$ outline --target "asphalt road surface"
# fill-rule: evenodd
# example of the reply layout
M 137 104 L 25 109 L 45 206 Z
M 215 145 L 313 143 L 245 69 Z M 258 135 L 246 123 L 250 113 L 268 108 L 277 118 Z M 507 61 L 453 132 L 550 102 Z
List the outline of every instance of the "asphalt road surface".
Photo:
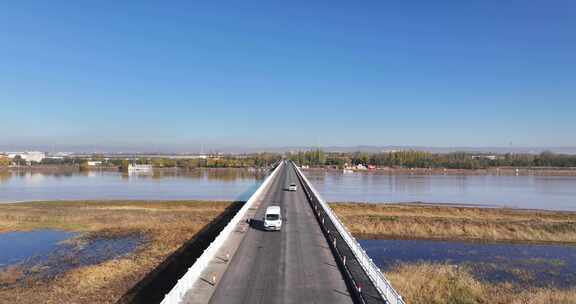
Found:
M 217 286 L 209 303 L 328 303 L 332 304 L 343 303 L 353 303 L 341 274 L 299 182 L 292 164 L 286 163 L 274 180 L 257 212 L 255 222 L 249 230 Z M 261 222 L 266 206 L 277 205 L 282 209 L 283 225 L 281 231 L 265 231 L 261 229 Z M 284 190 L 291 183 L 296 183 L 298 187 L 296 192 Z

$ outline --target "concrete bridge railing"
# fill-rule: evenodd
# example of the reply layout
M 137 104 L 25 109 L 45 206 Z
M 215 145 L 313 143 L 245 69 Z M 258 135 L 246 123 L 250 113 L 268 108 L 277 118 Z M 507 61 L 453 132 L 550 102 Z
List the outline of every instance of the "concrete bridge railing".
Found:
M 404 300 L 382 273 L 358 242 L 335 214 L 326 202 L 320 195 L 297 166 L 295 166 L 299 177 L 305 185 L 305 190 L 310 197 L 312 203 L 315 204 L 313 208 L 318 208 L 315 206 L 320 206 L 321 210 L 316 210 L 317 216 L 321 216 L 324 220 L 324 215 L 328 217 L 326 224 L 321 219 L 320 224 L 325 232 L 328 225 L 328 220 L 332 225 L 329 227 L 334 227 L 336 231 L 327 230 L 329 235 L 333 235 L 337 233 L 341 238 L 334 237 L 328 240 L 333 248 L 336 252 L 336 258 L 340 259 L 339 264 L 343 266 L 344 275 L 350 276 L 350 278 L 354 283 L 355 290 L 354 291 L 358 302 L 365 303 L 370 302 L 363 293 L 359 291 L 359 287 L 352 275 L 350 269 L 347 268 L 346 256 L 341 256 L 335 243 L 337 239 L 342 239 L 350 250 L 378 292 L 384 302 L 391 304 L 405 304 Z M 349 262 L 351 257 L 348 257 Z
M 255 192 L 230 221 L 228 224 L 205 250 L 202 254 L 188 270 L 172 289 L 164 298 L 161 304 L 178 304 L 182 302 L 184 297 L 188 290 L 192 288 L 193 284 L 198 280 L 201 273 L 216 256 L 215 256 L 218 250 L 235 230 L 237 226 L 243 219 L 245 215 L 255 202 L 261 195 L 281 169 L 284 163 L 280 162 L 269 176 L 265 180 Z

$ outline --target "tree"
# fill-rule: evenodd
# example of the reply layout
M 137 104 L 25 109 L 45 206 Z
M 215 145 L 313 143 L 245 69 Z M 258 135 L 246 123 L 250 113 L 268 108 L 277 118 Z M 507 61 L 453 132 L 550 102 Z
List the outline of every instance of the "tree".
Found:
M 13 159 L 13 161 L 16 165 L 20 166 L 23 165 L 27 165 L 26 160 L 23 159 L 20 155 L 16 155 Z
M 10 165 L 11 164 L 11 160 L 8 157 L 0 156 L 0 167 L 6 167 Z
M 128 172 L 128 168 L 130 164 L 129 160 L 125 160 L 127 159 L 121 161 L 121 165 L 120 167 L 123 172 Z
M 84 161 L 79 164 L 79 170 L 82 171 L 88 171 L 90 168 L 90 166 L 89 166 L 87 161 Z

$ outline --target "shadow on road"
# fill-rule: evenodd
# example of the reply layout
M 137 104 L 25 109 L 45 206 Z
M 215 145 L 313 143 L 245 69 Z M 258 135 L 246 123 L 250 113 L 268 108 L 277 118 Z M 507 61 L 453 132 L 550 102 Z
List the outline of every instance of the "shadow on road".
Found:
M 250 219 L 249 222 L 249 226 L 254 229 L 262 231 L 264 231 L 268 232 L 269 231 L 264 228 L 264 221 L 259 219 Z

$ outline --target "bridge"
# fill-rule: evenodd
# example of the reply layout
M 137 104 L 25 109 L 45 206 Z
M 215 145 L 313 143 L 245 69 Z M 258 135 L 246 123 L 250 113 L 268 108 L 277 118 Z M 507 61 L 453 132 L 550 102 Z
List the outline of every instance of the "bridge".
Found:
M 174 287 L 165 297 L 161 304 L 232 303 L 378 303 L 404 304 L 403 300 L 354 238 L 298 168 L 291 161 L 281 161 L 252 196 Z M 281 206 L 283 220 L 282 229 L 276 233 L 263 230 L 262 219 L 266 209 L 270 205 Z M 286 191 L 287 186 L 292 183 L 298 184 L 297 191 Z

